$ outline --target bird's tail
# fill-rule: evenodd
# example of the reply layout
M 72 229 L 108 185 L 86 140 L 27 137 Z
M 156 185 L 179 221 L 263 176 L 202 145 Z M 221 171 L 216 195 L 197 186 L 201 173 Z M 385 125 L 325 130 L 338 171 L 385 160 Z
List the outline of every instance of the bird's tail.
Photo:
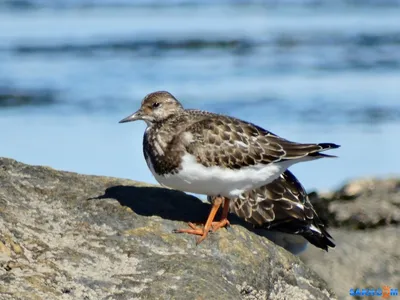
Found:
M 332 237 L 326 230 L 322 224 L 317 224 L 319 219 L 315 220 L 312 224 L 302 221 L 294 219 L 288 219 L 281 222 L 276 223 L 271 226 L 268 226 L 268 229 L 270 229 L 292 234 L 297 234 L 302 236 L 315 246 L 324 250 L 327 251 L 329 247 L 334 248 L 335 244 Z M 319 218 L 316 215 L 315 218 Z
M 329 247 L 333 248 L 336 246 L 331 235 L 328 233 L 324 227 L 320 226 L 319 229 L 320 232 L 317 232 L 310 229 L 303 232 L 303 237 L 307 239 L 310 243 L 317 247 L 327 251 Z
M 317 145 L 321 148 L 321 149 L 315 152 L 310 153 L 308 156 L 321 158 L 326 157 L 330 158 L 334 158 L 338 157 L 334 155 L 330 155 L 322 153 L 320 152 L 326 151 L 331 149 L 335 149 L 340 147 L 341 146 L 333 143 L 321 143 Z

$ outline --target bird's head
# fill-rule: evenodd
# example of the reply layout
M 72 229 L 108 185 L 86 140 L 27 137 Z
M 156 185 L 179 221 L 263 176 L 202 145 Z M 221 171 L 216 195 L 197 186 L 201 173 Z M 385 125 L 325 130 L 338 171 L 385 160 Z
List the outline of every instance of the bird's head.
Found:
M 140 109 L 136 111 L 136 112 L 121 120 L 119 123 L 132 122 L 130 121 L 142 120 L 146 122 L 148 126 L 152 125 L 153 123 L 162 121 L 173 115 L 181 113 L 183 110 L 183 108 L 179 101 L 171 94 L 165 91 L 158 91 L 146 95 L 142 101 Z

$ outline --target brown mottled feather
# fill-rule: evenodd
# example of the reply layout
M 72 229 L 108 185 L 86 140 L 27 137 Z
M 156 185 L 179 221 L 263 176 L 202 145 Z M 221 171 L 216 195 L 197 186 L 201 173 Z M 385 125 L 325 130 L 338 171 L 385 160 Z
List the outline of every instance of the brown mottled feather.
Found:
M 218 166 L 230 169 L 238 169 L 248 166 L 291 160 L 310 160 L 329 156 L 319 152 L 339 147 L 338 145 L 328 143 L 322 144 L 302 144 L 289 141 L 253 124 L 236 118 L 198 110 L 184 109 L 179 105 L 179 109 L 176 113 L 172 113 L 158 120 L 154 120 L 150 129 L 146 131 L 143 144 L 146 158 L 150 158 L 153 163 L 156 172 L 161 175 L 176 172 L 179 168 L 182 154 L 186 152 L 195 156 L 198 162 L 207 167 Z M 156 101 L 150 97 L 147 101 Z M 156 143 L 160 147 L 153 147 Z M 158 100 L 159 95 L 154 99 Z M 186 138 L 189 134 L 190 139 Z
M 301 235 L 314 245 L 325 250 L 335 246 L 329 233 L 325 230 L 324 225 L 313 208 L 306 192 L 303 187 L 297 179 L 290 171 L 286 170 L 280 177 L 271 183 L 243 194 L 239 197 L 230 201 L 230 211 L 246 221 L 256 226 L 288 233 Z M 311 224 L 321 231 L 319 233 L 310 229 Z M 213 201 L 213 197 L 208 197 L 209 201 Z M 298 202 L 302 207 L 297 206 Z
M 186 127 L 181 129 L 181 135 L 185 132 L 190 132 L 193 136 L 193 142 L 186 146 L 186 151 L 196 157 L 198 162 L 208 167 L 218 165 L 233 169 L 238 169 L 242 167 L 254 165 L 259 163 L 264 164 L 275 162 L 305 158 L 306 159 L 315 159 L 321 157 L 328 156 L 318 152 L 338 147 L 334 144 L 304 144 L 292 142 L 282 138 L 253 124 L 234 118 L 196 110 L 186 110 L 191 119 Z
M 243 167 L 261 164 L 266 165 L 271 163 L 291 160 L 295 163 L 304 160 L 310 160 L 329 156 L 319 152 L 339 147 L 339 146 L 331 143 L 313 144 L 304 144 L 292 142 L 282 138 L 256 125 L 236 118 L 198 110 L 185 109 L 174 96 L 165 91 L 159 91 L 147 95 L 143 100 L 140 109 L 134 114 L 120 121 L 125 122 L 142 119 L 150 124 L 144 136 L 143 148 L 146 159 L 151 161 L 157 174 L 162 175 L 179 171 L 182 156 L 185 152 L 194 155 L 199 163 L 207 167 L 214 166 L 230 169 L 239 169 Z

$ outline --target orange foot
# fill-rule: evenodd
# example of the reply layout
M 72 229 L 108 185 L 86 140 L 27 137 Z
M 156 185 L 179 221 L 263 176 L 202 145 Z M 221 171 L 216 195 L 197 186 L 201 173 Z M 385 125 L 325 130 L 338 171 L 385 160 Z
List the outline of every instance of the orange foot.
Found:
M 192 229 L 177 229 L 172 232 L 176 233 L 184 233 L 196 235 L 200 235 L 201 237 L 197 240 L 196 245 L 200 244 L 207 236 L 210 231 L 215 232 L 219 229 L 223 227 L 227 227 L 230 226 L 230 222 L 226 219 L 216 222 L 212 222 L 210 227 L 207 231 L 205 226 L 203 227 L 198 227 L 194 224 L 190 222 L 189 221 L 188 226 Z
M 230 223 L 228 219 L 226 218 L 222 219 L 221 221 L 217 222 L 212 222 L 212 232 L 216 232 L 219 229 L 223 227 L 229 227 L 230 225 Z
M 185 233 L 197 235 L 200 235 L 199 239 L 197 240 L 196 245 L 200 244 L 207 236 L 210 230 L 214 232 L 221 228 L 226 226 L 230 226 L 230 223 L 227 218 L 228 213 L 229 209 L 229 199 L 225 199 L 223 211 L 221 221 L 215 222 L 213 221 L 218 210 L 222 203 L 223 198 L 217 197 L 214 202 L 209 215 L 207 221 L 204 226 L 205 227 L 199 228 L 194 224 L 190 222 L 188 224 L 191 229 L 179 229 L 172 231 L 175 233 Z

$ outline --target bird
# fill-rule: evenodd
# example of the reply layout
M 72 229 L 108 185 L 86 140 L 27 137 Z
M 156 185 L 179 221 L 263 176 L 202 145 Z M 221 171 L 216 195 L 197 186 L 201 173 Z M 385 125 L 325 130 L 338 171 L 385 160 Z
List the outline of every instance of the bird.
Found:
M 170 93 L 166 91 L 157 91 L 146 95 L 143 99 L 139 109 L 119 122 L 123 123 L 141 120 L 147 124 L 143 138 L 143 152 L 148 167 L 157 181 L 163 186 L 187 192 L 215 197 L 208 217 L 203 228 L 200 228 L 189 222 L 190 229 L 180 229 L 175 232 L 198 235 L 197 244 L 201 243 L 207 236 L 212 227 L 215 231 L 230 224 L 227 218 L 230 199 L 235 198 L 248 191 L 258 188 L 271 182 L 276 179 L 288 168 L 296 163 L 328 157 L 337 157 L 320 152 L 340 147 L 333 143 L 296 143 L 283 138 L 252 123 L 230 116 L 194 109 L 185 109 L 179 101 Z M 222 204 L 224 208 L 221 221 L 214 222 L 215 216 Z
M 335 244 L 332 237 L 325 228 L 324 224 L 319 218 L 310 201 L 307 193 L 302 185 L 290 170 L 287 170 L 272 182 L 259 188 L 248 191 L 231 200 L 229 207 L 229 212 L 235 214 L 240 218 L 251 224 L 256 228 L 261 228 L 290 234 L 303 236 L 309 242 L 315 246 L 328 252 L 329 247 L 334 248 Z M 207 198 L 209 202 L 213 203 L 216 197 L 208 196 Z

